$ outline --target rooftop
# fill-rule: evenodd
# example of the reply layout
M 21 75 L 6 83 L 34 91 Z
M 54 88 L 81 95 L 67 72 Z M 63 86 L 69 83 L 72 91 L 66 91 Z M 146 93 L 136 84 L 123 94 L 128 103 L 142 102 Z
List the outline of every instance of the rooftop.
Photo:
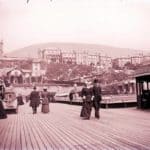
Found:
M 144 66 L 140 68 L 135 71 L 135 75 L 133 76 L 138 77 L 148 75 L 150 75 L 150 66 Z

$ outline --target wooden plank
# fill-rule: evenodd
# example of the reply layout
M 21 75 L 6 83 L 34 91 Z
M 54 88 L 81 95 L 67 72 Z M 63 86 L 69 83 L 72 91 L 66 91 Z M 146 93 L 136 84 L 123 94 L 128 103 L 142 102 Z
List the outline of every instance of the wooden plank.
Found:
M 38 123 L 36 119 L 37 115 L 33 115 L 32 119 L 30 121 L 29 125 L 31 126 L 32 124 L 31 132 L 33 136 L 34 140 L 35 138 L 36 143 L 34 144 L 37 144 L 40 150 L 41 149 L 46 149 L 47 148 L 45 142 L 44 144 L 45 139 L 43 135 L 42 137 L 42 134 L 39 133 L 38 127 Z M 43 136 L 43 140 L 42 138 Z
M 34 150 L 33 147 L 31 140 L 30 134 L 30 130 L 27 125 L 28 121 L 27 123 L 28 115 L 24 115 L 23 117 L 22 124 L 24 131 L 24 135 L 26 136 L 24 136 L 26 143 L 26 147 L 23 147 L 24 150 L 26 148 L 28 150 Z M 32 127 L 31 126 L 31 128 L 32 128 Z M 32 134 L 32 133 L 31 132 L 31 134 Z
M 15 149 L 28 150 L 63 149 L 67 150 L 72 149 L 76 150 L 77 149 L 85 150 L 88 149 L 94 150 L 101 149 L 119 149 L 126 150 L 130 149 L 134 150 L 141 149 L 148 150 L 150 146 L 150 130 L 149 126 L 150 122 L 149 115 L 149 111 L 140 111 L 135 108 L 119 109 L 101 109 L 100 112 L 101 116 L 100 120 L 94 119 L 94 108 L 92 111 L 91 120 L 83 120 L 79 117 L 81 108 L 80 106 L 64 105 L 54 103 L 50 104 L 51 112 L 48 114 L 42 114 L 39 107 L 38 113 L 34 115 L 32 114 L 32 110 L 27 104 L 23 106 L 19 109 L 19 114 L 15 114 L 9 115 L 7 119 L 3 120 L 0 120 L 0 135 L 4 138 L 0 138 L 0 150 L 11 150 Z
M 68 137 L 64 136 L 64 135 L 60 130 L 55 124 L 50 124 L 52 123 L 48 121 L 50 120 L 43 120 L 41 121 L 40 119 L 40 123 L 41 123 L 43 127 L 45 127 L 48 132 L 53 135 L 53 139 L 55 139 L 54 144 L 55 145 L 56 145 L 58 149 L 71 149 L 72 147 L 72 141 L 68 141 L 70 140 Z M 52 120 L 54 121 L 54 117 Z
M 4 149 L 3 150 L 8 148 L 8 149 L 10 148 L 6 146 L 10 143 L 9 137 L 7 136 L 11 131 L 11 124 L 12 126 L 11 120 L 7 120 L 5 123 L 5 127 L 4 125 L 5 129 L 4 127 L 3 130 L 5 132 L 1 133 L 0 132 L 1 137 L 0 135 L 1 139 L 2 142 L 0 144 L 0 149 Z
M 11 149 L 12 137 L 13 132 L 15 127 L 15 120 L 14 116 L 10 116 L 11 118 L 10 122 L 11 120 L 10 124 L 9 122 L 11 128 L 10 128 L 9 132 L 7 136 L 9 138 L 7 138 L 6 142 L 5 147 L 6 150 Z M 9 135 L 10 136 L 8 136 L 8 135 Z
M 11 128 L 13 128 L 12 133 L 11 133 L 7 135 L 11 136 L 11 145 L 10 146 L 11 150 L 15 150 L 16 148 L 16 139 L 17 125 L 17 120 L 16 116 L 9 116 L 13 118 L 11 118 L 12 122 L 11 123 L 13 127 Z M 12 114 L 11 113 L 11 115 L 12 115 Z
M 20 119 L 20 115 L 16 114 L 17 123 L 16 124 L 16 150 L 21 150 L 22 147 L 21 142 L 22 144 L 21 137 L 21 127 L 22 125 Z
M 87 143 L 85 143 L 85 137 L 79 139 L 80 143 L 78 143 L 78 141 L 76 141 L 77 145 L 80 145 L 81 146 L 81 145 L 89 145 Z M 70 129 L 71 131 L 75 131 L 75 132 L 71 132 L 74 133 L 78 131 L 75 131 L 76 130 L 76 125 L 75 128 L 72 128 L 72 127 L 74 123 L 73 123 L 73 120 L 69 122 L 73 123 L 73 124 L 68 125 L 70 126 L 71 129 Z M 83 134 L 82 131 L 84 131 L 84 128 L 81 128 L 81 127 L 83 127 L 83 126 L 80 126 L 81 129 L 81 131 L 77 134 L 77 137 L 75 137 L 75 139 L 78 139 L 79 136 L 80 136 L 81 133 Z M 63 128 L 63 125 L 61 125 L 61 128 L 63 132 L 63 130 L 65 130 L 65 128 Z M 87 134 L 87 132 L 89 132 L 90 131 L 90 129 L 89 130 L 86 130 L 86 132 L 83 132 Z M 91 133 L 89 134 L 90 136 L 93 135 Z M 93 139 L 97 139 L 97 137 L 93 138 Z M 63 114 L 63 116 L 67 116 Z M 68 131 L 65 131 L 65 132 L 68 132 Z M 66 121 L 64 121 L 65 123 Z M 93 131 L 92 131 L 93 134 Z M 96 142 L 96 140 L 95 141 Z M 110 143 L 110 141 L 109 142 Z M 80 143 L 82 143 L 80 144 Z M 70 133 L 71 134 L 71 133 Z M 67 135 L 68 136 L 68 135 Z M 85 144 L 84 143 L 85 143 Z M 101 144 L 102 144 L 102 143 Z M 90 146 L 91 147 L 91 146 Z M 103 148 L 104 148 L 104 147 Z
M 66 115 L 65 114 L 65 116 L 66 116 Z
M 26 139 L 24 126 L 23 122 L 24 116 L 23 116 L 19 114 L 20 124 L 21 122 L 20 127 L 20 134 L 21 146 L 21 150 L 26 150 L 27 148 L 27 144 Z
M 40 150 L 39 145 L 37 141 L 33 126 L 33 124 L 31 122 L 32 119 L 34 119 L 34 114 L 32 114 L 32 116 L 27 115 L 25 119 L 26 119 L 25 122 L 25 123 L 27 130 L 28 137 L 30 137 L 30 141 L 33 149 L 38 150 Z
M 45 145 L 47 149 L 51 148 L 52 149 L 56 149 L 60 148 L 56 145 L 58 144 L 57 139 L 55 139 L 55 138 L 50 132 L 50 135 L 46 127 L 47 126 L 42 126 L 44 125 L 39 122 L 39 117 L 41 121 L 42 117 L 41 119 L 42 116 L 38 117 L 40 116 L 36 117 L 37 121 L 38 121 L 38 125 L 37 130 L 40 137 L 42 141 Z M 50 121 L 49 124 L 51 123 Z

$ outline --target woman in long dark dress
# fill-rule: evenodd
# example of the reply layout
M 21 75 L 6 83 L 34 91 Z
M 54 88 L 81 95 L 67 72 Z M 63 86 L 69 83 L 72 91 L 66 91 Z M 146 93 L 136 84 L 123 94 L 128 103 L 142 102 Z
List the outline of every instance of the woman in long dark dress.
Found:
M 49 113 L 50 109 L 49 111 L 49 101 L 48 96 L 49 98 L 49 93 L 48 93 L 46 88 L 44 88 L 42 94 L 41 92 L 42 101 L 42 105 L 41 112 L 45 113 Z
M 81 95 L 83 102 L 82 108 L 81 111 L 80 117 L 83 117 L 83 119 L 90 119 L 92 106 L 92 101 L 91 100 L 92 96 L 91 89 L 87 88 L 87 84 L 85 82 L 83 89 L 82 87 Z

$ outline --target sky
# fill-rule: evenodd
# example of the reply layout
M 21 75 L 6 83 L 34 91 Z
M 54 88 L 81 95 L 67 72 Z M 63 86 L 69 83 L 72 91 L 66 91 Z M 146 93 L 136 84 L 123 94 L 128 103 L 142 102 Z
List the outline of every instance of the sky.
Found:
M 4 43 L 4 49 L 7 53 L 15 49 L 22 48 L 36 43 L 57 42 L 89 43 L 94 44 L 99 44 L 119 47 L 124 48 L 146 50 L 150 51 L 150 0 L 51 0 L 30 0 L 28 4 L 26 0 L 0 0 L 0 40 L 3 39 Z

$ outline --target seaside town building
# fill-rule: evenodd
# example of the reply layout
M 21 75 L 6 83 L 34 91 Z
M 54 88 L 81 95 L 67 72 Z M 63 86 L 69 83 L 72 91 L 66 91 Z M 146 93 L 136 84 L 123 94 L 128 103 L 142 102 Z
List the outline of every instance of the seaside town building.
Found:
M 117 58 L 113 59 L 113 66 L 117 66 L 121 68 L 125 66 L 126 63 L 131 62 L 131 58 L 129 57 L 120 57 L 122 58 Z
M 136 65 L 150 62 L 150 55 L 144 55 L 146 56 L 142 55 L 138 55 L 138 56 L 125 57 L 117 58 L 113 59 L 113 65 L 115 65 L 121 68 L 123 67 L 128 63 L 133 64 L 131 65 Z
M 16 84 L 29 83 L 38 82 L 42 82 L 43 78 L 44 78 L 46 71 L 46 69 L 42 67 L 41 66 L 41 61 L 39 60 L 32 60 L 30 61 L 26 58 L 25 58 L 4 57 L 0 58 L 0 78 L 5 79 L 3 80 L 7 80 L 12 84 Z M 26 67 L 21 68 L 21 63 L 24 64 L 25 62 L 26 66 Z
M 92 53 L 85 51 L 78 51 L 62 52 L 60 49 L 48 48 L 39 51 L 39 58 L 47 62 L 48 63 L 54 62 L 55 63 L 68 63 L 75 64 L 90 65 L 101 66 L 102 68 L 107 67 L 112 67 L 112 61 L 111 57 L 105 56 L 101 56 L 101 54 L 99 53 Z
M 3 45 L 3 41 L 1 41 L 0 44 L 0 77 L 7 77 L 11 83 L 27 83 L 40 82 L 42 83 L 46 78 L 50 80 L 53 79 L 68 80 L 79 79 L 83 77 L 83 75 L 85 79 L 86 77 L 93 78 L 93 75 L 100 75 L 105 72 L 110 73 L 110 70 L 115 68 L 112 68 L 112 64 L 115 64 L 122 68 L 128 63 L 135 65 L 142 64 L 150 64 L 150 55 L 141 55 L 129 57 L 125 57 L 113 59 L 111 57 L 102 55 L 101 53 L 95 52 L 90 52 L 85 50 L 75 51 L 76 50 L 65 51 L 58 48 L 52 48 L 40 49 L 38 50 L 38 54 L 39 58 L 35 60 L 35 59 L 12 57 L 10 57 L 4 56 Z M 129 70 L 128 68 L 124 68 L 123 71 L 125 71 L 126 75 L 127 75 L 131 76 L 134 70 Z M 44 62 L 45 67 L 41 67 Z M 55 71 L 58 69 L 60 71 Z M 84 68 L 87 67 L 86 69 Z M 118 70 L 113 70 L 116 71 Z

